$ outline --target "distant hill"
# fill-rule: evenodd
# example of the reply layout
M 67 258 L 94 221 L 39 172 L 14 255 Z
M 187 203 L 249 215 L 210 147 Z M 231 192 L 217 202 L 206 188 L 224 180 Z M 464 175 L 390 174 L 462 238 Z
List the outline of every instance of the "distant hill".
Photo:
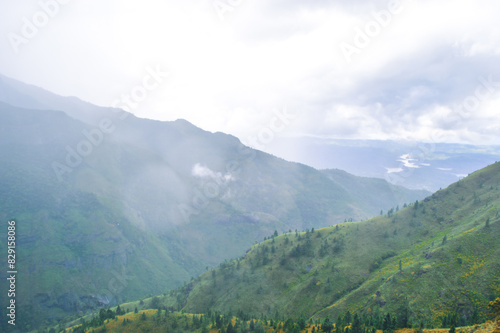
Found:
M 391 210 L 384 215 L 362 222 L 342 224 L 317 230 L 279 235 L 256 245 L 244 256 L 236 260 L 224 262 L 216 269 L 205 273 L 187 285 L 159 299 L 165 304 L 188 313 L 203 313 L 212 312 L 245 314 L 252 318 L 303 318 L 321 322 L 328 317 L 334 321 L 348 312 L 368 316 L 382 317 L 389 313 L 396 319 L 404 318 L 411 327 L 448 327 L 453 322 L 458 326 L 484 322 L 489 316 L 488 304 L 500 295 L 500 163 L 495 163 L 436 193 L 401 210 Z
M 383 179 L 377 178 L 361 177 L 352 175 L 342 170 L 322 170 L 323 173 L 331 180 L 343 188 L 349 191 L 358 202 L 363 202 L 367 205 L 370 205 L 370 209 L 375 212 L 387 202 L 401 202 L 400 198 L 404 198 L 403 202 L 409 203 L 413 201 L 409 198 L 416 193 L 420 193 L 421 198 L 424 198 L 430 194 L 427 190 L 415 190 L 409 197 L 406 188 L 393 185 Z M 387 207 L 386 211 L 392 208 L 396 209 L 401 207 Z M 373 197 L 373 193 L 377 193 L 377 197 Z
M 19 326 L 22 331 L 30 323 L 51 322 L 67 316 L 170 290 L 222 261 L 240 256 L 255 242 L 273 233 L 331 225 L 347 220 L 362 220 L 389 208 L 422 198 L 427 194 L 347 175 L 344 184 L 339 174 L 335 181 L 325 173 L 301 164 L 292 163 L 242 145 L 237 138 L 221 133 L 206 132 L 183 120 L 163 122 L 137 118 L 121 110 L 97 107 L 74 98 L 62 97 L 0 76 L 0 220 L 15 219 L 18 225 L 19 267 Z M 0 287 L 6 286 L 5 272 L 0 272 Z M 368 189 L 362 196 L 355 192 L 359 187 Z M 0 249 L 6 249 L 5 236 L 0 241 Z
M 475 146 L 471 145 L 436 142 L 434 138 L 429 138 L 428 142 L 330 139 L 312 138 L 303 137 L 293 138 L 278 137 L 271 144 L 266 147 L 266 151 L 277 154 L 291 161 L 306 163 L 318 169 L 341 169 L 358 176 L 383 178 L 393 184 L 404 186 L 408 188 L 429 190 L 433 192 L 446 187 L 474 171 L 500 160 L 500 146 Z M 289 146 L 293 146 L 294 150 L 284 149 Z

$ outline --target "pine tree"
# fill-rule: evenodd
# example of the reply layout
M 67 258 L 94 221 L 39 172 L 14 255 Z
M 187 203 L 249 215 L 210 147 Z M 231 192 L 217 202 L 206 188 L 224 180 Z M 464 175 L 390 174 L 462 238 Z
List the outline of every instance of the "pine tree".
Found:
M 352 333 L 362 333 L 361 322 L 359 317 L 357 313 L 356 312 L 353 319 L 352 328 Z
M 217 328 L 222 328 L 223 323 L 223 319 L 221 315 L 216 315 L 215 322 Z
M 393 320 L 390 314 L 391 313 L 387 313 L 387 314 L 384 319 L 382 327 L 384 332 L 392 332 L 394 328 L 393 325 Z
M 231 322 L 230 321 L 227 327 L 226 332 L 227 333 L 236 333 L 236 331 L 233 326 Z
M 347 312 L 344 317 L 344 322 L 347 326 L 348 325 L 352 322 L 352 316 L 350 312 L 351 311 L 347 311 Z
M 306 327 L 306 322 L 304 317 L 302 315 L 301 317 L 298 321 L 298 325 L 300 330 L 304 330 Z
M 344 328 L 342 317 L 339 315 L 337 319 L 336 326 L 335 324 L 337 333 L 341 332 L 342 329 L 343 331 L 343 326 Z
M 328 316 L 324 321 L 322 325 L 322 331 L 325 332 L 331 332 L 332 328 L 333 330 L 333 325 L 330 320 Z

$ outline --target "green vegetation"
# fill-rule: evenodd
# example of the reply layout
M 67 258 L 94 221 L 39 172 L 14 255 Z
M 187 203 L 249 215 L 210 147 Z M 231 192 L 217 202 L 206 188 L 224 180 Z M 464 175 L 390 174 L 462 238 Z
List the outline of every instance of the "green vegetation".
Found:
M 278 314 L 272 317 L 264 315 L 259 318 L 251 318 L 240 310 L 235 314 L 229 313 L 224 315 L 220 313 L 209 311 L 204 314 L 190 314 L 175 312 L 161 306 L 157 309 L 150 309 L 132 313 L 126 313 L 109 309 L 103 309 L 89 320 L 84 318 L 80 319 L 80 323 L 72 326 L 67 329 L 56 329 L 39 330 L 38 333 L 55 332 L 59 331 L 71 333 L 106 332 L 114 333 L 131 332 L 160 332 L 233 333 L 268 332 L 273 333 L 330 332 L 365 333 L 384 332 L 391 333 L 396 331 L 402 332 L 424 332 L 422 322 L 414 330 L 408 330 L 409 325 L 407 314 L 403 313 L 395 316 L 388 313 L 384 315 L 364 315 L 348 312 L 338 316 L 336 320 L 332 320 L 328 317 L 323 320 L 306 319 L 302 316 L 298 318 L 277 318 Z M 454 323 L 449 324 L 449 329 L 437 330 L 441 333 L 454 332 L 467 333 L 471 332 L 484 333 L 492 333 L 498 328 L 493 321 L 485 324 L 456 328 Z M 424 331 L 432 333 L 437 331 L 431 328 Z
M 166 303 L 176 309 L 191 313 L 205 313 L 208 309 L 225 313 L 239 310 L 253 317 L 268 316 L 301 317 L 316 320 L 335 318 L 349 311 L 362 315 L 380 317 L 388 313 L 398 317 L 405 315 L 410 326 L 439 327 L 461 326 L 483 322 L 488 318 L 488 303 L 500 294 L 500 249 L 498 240 L 500 236 L 500 191 L 500 163 L 496 163 L 439 192 L 424 200 L 396 212 L 359 223 L 347 223 L 318 230 L 272 236 L 262 243 L 255 245 L 245 257 L 223 263 L 215 270 L 204 274 L 185 286 L 171 293 Z
M 285 161 L 243 146 L 236 138 L 219 133 L 206 132 L 184 121 L 158 122 L 130 117 L 125 120 L 116 119 L 120 115 L 110 110 L 80 103 L 72 109 L 73 101 L 63 100 L 58 105 L 66 105 L 66 112 L 22 109 L 0 102 L 0 220 L 16 219 L 17 223 L 19 272 L 18 285 L 24 292 L 17 295 L 19 321 L 16 326 L 22 331 L 55 323 L 69 316 L 79 316 L 103 307 L 167 291 L 225 260 L 241 256 L 253 243 L 276 231 L 326 226 L 346 219 L 361 220 L 384 208 L 422 197 L 422 192 L 393 187 L 369 179 L 349 176 L 345 183 L 310 167 Z M 96 127 L 92 122 L 107 117 L 113 121 L 117 130 L 106 134 L 81 161 L 67 152 L 77 148 Z M 53 168 L 55 162 L 66 165 L 69 159 L 72 165 L 59 180 Z M 197 177 L 193 175 L 193 166 L 200 164 L 212 171 L 211 176 Z M 360 198 L 355 192 L 360 186 L 373 194 Z M 0 250 L 6 254 L 6 237 L 1 237 Z M 218 175 L 231 174 L 232 181 L 222 181 Z M 6 290 L 6 279 L 0 279 L 0 289 Z M 183 216 L 180 207 L 187 207 L 189 214 Z M 6 297 L 0 299 L 0 306 L 6 307 Z M 0 321 L 0 331 L 5 330 L 5 321 Z M 60 97 L 50 96 L 58 102 Z
M 244 257 L 222 263 L 217 269 L 209 271 L 174 291 L 134 303 L 122 304 L 121 308 L 139 307 L 130 322 L 123 316 L 109 321 L 96 329 L 112 332 L 128 332 L 123 326 L 130 325 L 135 331 L 204 332 L 318 332 L 370 333 L 380 330 L 387 332 L 413 327 L 415 332 L 499 332 L 499 326 L 493 321 L 477 325 L 500 317 L 500 249 L 498 241 L 500 234 L 499 205 L 500 163 L 496 163 L 441 191 L 424 200 L 392 213 L 363 222 L 342 224 L 317 230 L 312 229 L 301 232 L 273 233 L 263 242 L 255 245 Z M 102 325 L 97 318 L 110 311 L 102 311 L 97 317 L 80 319 Z M 69 330 L 77 332 L 78 326 Z M 175 327 L 168 325 L 182 323 Z

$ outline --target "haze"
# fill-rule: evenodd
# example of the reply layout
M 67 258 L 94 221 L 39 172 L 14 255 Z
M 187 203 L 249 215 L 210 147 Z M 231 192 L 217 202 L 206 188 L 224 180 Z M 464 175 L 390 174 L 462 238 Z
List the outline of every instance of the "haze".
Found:
M 453 142 L 490 145 L 499 143 L 500 70 L 497 64 L 500 57 L 500 28 L 497 15 L 500 10 L 500 3 L 492 0 L 468 1 L 403 1 L 396 3 L 381 1 L 285 1 L 281 0 L 201 1 L 60 1 L 42 0 L 38 1 L 3 1 L 0 5 L 0 73 L 66 96 L 75 96 L 98 105 L 124 107 L 116 102 L 142 84 L 152 70 L 169 74 L 158 81 L 148 81 L 151 88 L 130 111 L 141 117 L 163 120 L 185 119 L 206 130 L 231 133 L 250 145 L 248 138 L 258 136 L 266 128 L 283 137 L 414 140 L 429 142 Z M 272 124 L 277 112 L 287 113 L 292 121 Z M 35 22 L 35 32 L 25 26 Z

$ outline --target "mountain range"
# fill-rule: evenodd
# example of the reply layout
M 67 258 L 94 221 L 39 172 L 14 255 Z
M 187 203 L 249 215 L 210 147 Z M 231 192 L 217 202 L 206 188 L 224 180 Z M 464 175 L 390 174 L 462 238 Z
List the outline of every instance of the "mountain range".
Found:
M 290 161 L 305 163 L 319 169 L 341 169 L 358 176 L 382 178 L 393 184 L 415 189 L 423 189 L 433 192 L 446 187 L 471 173 L 499 160 L 500 152 L 500 147 L 492 145 L 476 146 L 468 144 L 446 143 L 440 142 L 436 134 L 436 138 L 430 137 L 427 142 L 403 141 L 359 140 L 301 137 L 278 137 L 267 147 L 266 151 L 277 154 Z M 286 149 L 291 146 L 295 149 Z
M 346 223 L 300 233 L 286 233 L 257 244 L 243 257 L 222 264 L 215 270 L 205 274 L 165 298 L 165 303 L 189 313 L 205 313 L 209 310 L 230 313 L 238 310 L 258 319 L 264 314 L 271 318 L 277 312 L 286 318 L 335 319 L 348 311 L 363 314 L 377 313 L 399 315 L 404 311 L 412 328 L 423 322 L 426 327 L 443 327 L 446 319 L 456 315 L 456 326 L 483 323 L 489 316 L 488 304 L 500 295 L 500 247 L 498 241 L 500 234 L 500 163 L 495 163 L 438 192 L 399 211 L 395 210 L 362 222 Z
M 169 291 L 219 263 L 240 256 L 256 242 L 274 233 L 325 227 L 346 221 L 358 221 L 427 196 L 430 192 L 394 186 L 384 180 L 356 177 L 339 170 L 320 171 L 306 165 L 290 162 L 245 146 L 236 138 L 227 134 L 206 132 L 184 120 L 165 122 L 138 118 L 122 110 L 95 106 L 73 97 L 61 97 L 41 89 L 1 76 L 0 84 L 0 219 L 17 221 L 18 277 L 19 326 L 22 331 L 121 302 Z M 6 288 L 6 272 L 0 272 L 0 288 Z M 1 237 L 0 248 L 6 249 L 5 237 Z
M 468 332 L 492 333 L 500 330 L 500 249 L 498 241 L 500 234 L 500 163 L 495 163 L 425 198 L 400 209 L 392 209 L 385 214 L 360 222 L 347 222 L 319 229 L 310 228 L 303 232 L 286 232 L 280 235 L 276 232 L 264 241 L 254 245 L 246 254 L 236 259 L 224 262 L 173 291 L 152 297 L 122 304 L 118 307 L 67 323 L 73 333 L 96 329 L 111 332 L 153 331 L 186 332 L 332 332 L 372 332 L 376 330 L 406 332 Z

